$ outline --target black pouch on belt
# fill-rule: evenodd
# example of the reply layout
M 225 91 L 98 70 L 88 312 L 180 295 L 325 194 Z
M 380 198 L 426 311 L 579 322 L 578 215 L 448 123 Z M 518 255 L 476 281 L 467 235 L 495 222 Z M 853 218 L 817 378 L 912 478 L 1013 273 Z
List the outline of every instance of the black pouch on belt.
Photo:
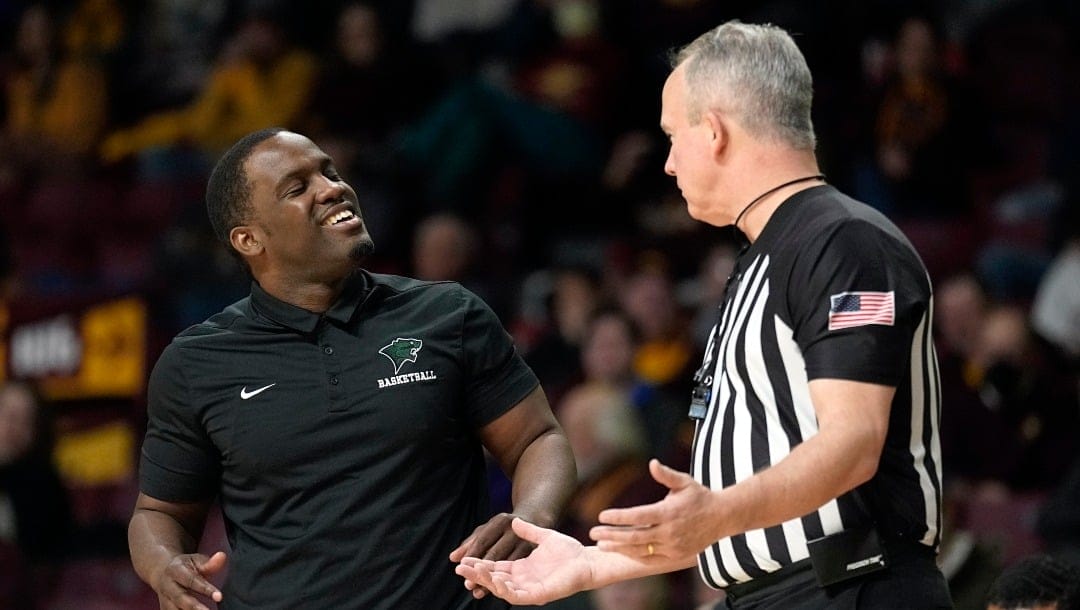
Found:
M 877 531 L 872 527 L 848 530 L 807 542 L 811 563 L 819 583 L 823 587 L 887 568 L 887 557 Z

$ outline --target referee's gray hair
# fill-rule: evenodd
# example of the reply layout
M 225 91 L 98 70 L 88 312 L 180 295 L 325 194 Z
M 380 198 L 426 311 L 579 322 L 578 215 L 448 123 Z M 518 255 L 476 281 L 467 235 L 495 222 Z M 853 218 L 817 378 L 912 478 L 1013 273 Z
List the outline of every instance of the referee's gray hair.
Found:
M 804 57 L 789 34 L 778 26 L 747 24 L 734 20 L 712 29 L 673 54 L 671 64 L 674 68 L 686 63 L 685 80 L 687 87 L 687 110 L 691 124 L 696 124 L 707 109 L 722 110 L 732 115 L 747 131 L 756 136 L 773 138 L 798 149 L 813 150 L 816 142 L 811 116 L 813 89 L 812 77 Z

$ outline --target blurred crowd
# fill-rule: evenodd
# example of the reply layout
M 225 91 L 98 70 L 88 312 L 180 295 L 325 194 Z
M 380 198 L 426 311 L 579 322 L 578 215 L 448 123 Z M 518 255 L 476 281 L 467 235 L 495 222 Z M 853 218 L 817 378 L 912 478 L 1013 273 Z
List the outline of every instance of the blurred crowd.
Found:
M 992 579 L 1024 556 L 1044 551 L 1080 563 L 1080 5 L 1066 0 L 797 2 L 790 0 L 383 0 L 298 3 L 269 0 L 75 0 L 38 2 L 0 2 L 0 118 L 0 301 L 24 306 L 136 293 L 150 305 L 149 362 L 174 334 L 248 293 L 248 278 L 211 234 L 201 197 L 210 166 L 225 148 L 249 131 L 276 124 L 309 135 L 330 155 L 357 192 L 377 248 L 368 269 L 461 283 L 490 302 L 539 377 L 574 447 L 581 486 L 561 528 L 583 538 L 603 507 L 649 502 L 663 494 L 643 467 L 650 456 L 685 469 L 692 432 L 685 417 L 690 384 L 740 243 L 738 235 L 692 222 L 673 181 L 661 171 L 667 145 L 657 125 L 668 51 L 726 19 L 775 23 L 793 32 L 814 73 L 819 157 L 828 181 L 889 215 L 908 234 L 932 274 L 941 379 L 947 531 L 941 559 L 959 608 L 982 608 Z M 96 554 L 123 553 L 122 527 L 87 532 L 48 456 L 55 413 L 70 415 L 73 408 L 39 401 L 32 385 L 12 382 L 0 387 L 0 541 L 0 561 L 32 574 L 0 585 L 0 607 L 154 608 L 120 556 L 92 596 L 63 566 Z M 619 585 L 566 601 L 564 607 L 623 610 L 702 607 L 715 599 L 691 572 Z M 490 485 L 496 506 L 507 501 L 506 481 L 493 471 Z M 119 405 L 139 436 L 143 403 Z

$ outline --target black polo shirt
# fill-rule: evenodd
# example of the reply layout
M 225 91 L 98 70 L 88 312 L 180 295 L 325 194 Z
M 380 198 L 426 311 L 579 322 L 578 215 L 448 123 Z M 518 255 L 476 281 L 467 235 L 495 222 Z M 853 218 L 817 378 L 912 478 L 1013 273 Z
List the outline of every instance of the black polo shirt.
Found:
M 251 295 L 181 334 L 165 349 L 149 380 L 149 426 L 141 453 L 140 482 L 143 493 L 165 501 L 184 502 L 219 497 L 232 550 L 224 592 L 224 608 L 502 608 L 492 599 L 474 603 L 446 556 L 489 515 L 482 448 L 476 431 L 509 410 L 539 385 L 492 311 L 476 296 L 455 283 L 432 283 L 359 271 L 331 309 L 321 316 L 279 301 L 253 283 Z

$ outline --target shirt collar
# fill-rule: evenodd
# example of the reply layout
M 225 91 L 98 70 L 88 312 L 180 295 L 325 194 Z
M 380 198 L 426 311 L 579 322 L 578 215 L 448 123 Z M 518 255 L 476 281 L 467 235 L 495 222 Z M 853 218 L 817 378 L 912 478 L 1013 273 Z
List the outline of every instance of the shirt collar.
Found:
M 339 324 L 348 323 L 373 290 L 374 281 L 366 271 L 361 270 L 349 278 L 341 294 L 324 314 L 319 314 L 282 301 L 266 292 L 255 280 L 251 284 L 251 301 L 259 315 L 283 326 L 305 333 L 313 332 L 321 319 L 325 317 Z
M 834 187 L 829 184 L 822 184 L 803 189 L 790 196 L 780 204 L 770 217 L 755 241 L 745 249 L 749 250 L 759 243 L 770 243 L 773 233 L 782 231 L 789 222 L 789 217 L 796 213 L 800 202 L 809 199 L 827 191 L 835 191 Z

